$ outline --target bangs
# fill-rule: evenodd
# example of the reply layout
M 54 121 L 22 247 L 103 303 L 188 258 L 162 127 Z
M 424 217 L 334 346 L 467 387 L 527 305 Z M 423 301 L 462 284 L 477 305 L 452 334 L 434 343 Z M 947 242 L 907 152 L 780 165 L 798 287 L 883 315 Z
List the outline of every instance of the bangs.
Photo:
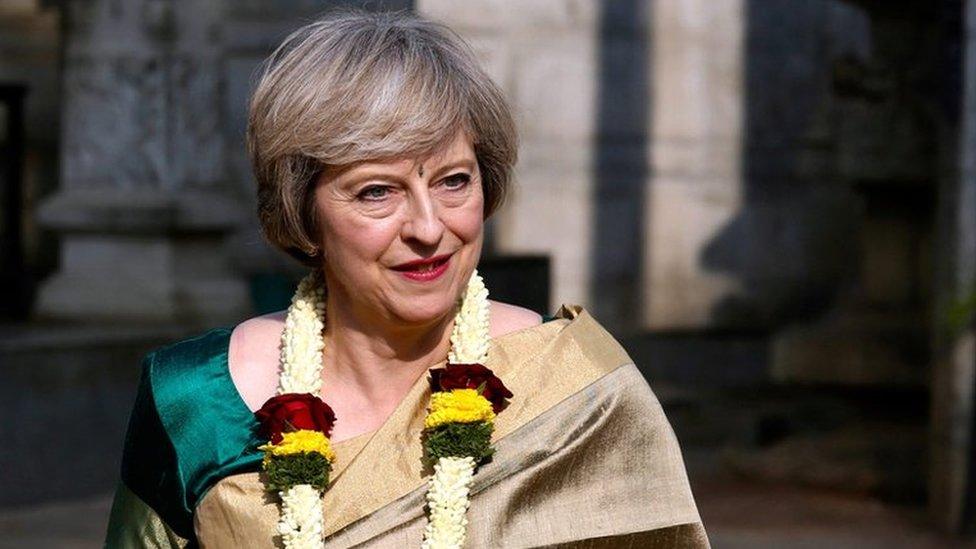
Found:
M 402 36 L 410 30 L 399 28 L 384 32 L 362 32 L 347 39 L 340 51 L 332 51 L 333 66 L 337 69 L 329 87 L 313 86 L 322 75 L 311 75 L 309 88 L 317 91 L 307 110 L 295 126 L 293 135 L 303 138 L 294 142 L 296 150 L 288 152 L 314 159 L 323 166 L 341 166 L 368 160 L 378 160 L 430 153 L 450 142 L 459 131 L 465 131 L 473 138 L 471 115 L 472 95 L 476 95 L 475 80 L 457 67 L 457 61 L 445 59 L 443 48 L 432 47 L 420 36 Z M 373 55 L 363 58 L 362 51 L 373 51 Z

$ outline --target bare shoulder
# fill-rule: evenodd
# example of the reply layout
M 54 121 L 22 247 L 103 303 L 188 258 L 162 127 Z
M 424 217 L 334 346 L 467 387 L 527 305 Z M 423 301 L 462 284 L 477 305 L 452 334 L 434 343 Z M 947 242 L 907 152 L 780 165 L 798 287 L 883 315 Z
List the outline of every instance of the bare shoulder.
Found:
M 230 353 L 242 356 L 248 356 L 268 353 L 278 356 L 278 343 L 284 327 L 286 311 L 278 311 L 246 320 L 237 325 L 232 331 L 230 343 Z
M 538 325 L 542 323 L 542 317 L 537 313 L 523 307 L 491 300 L 490 303 L 490 333 L 491 337 L 497 337 L 512 332 Z
M 241 396 L 252 409 L 258 409 L 266 399 L 272 396 L 277 385 L 280 338 L 284 328 L 286 311 L 280 311 L 249 319 L 239 324 L 233 329 L 230 339 L 228 354 L 228 365 L 232 379 Z

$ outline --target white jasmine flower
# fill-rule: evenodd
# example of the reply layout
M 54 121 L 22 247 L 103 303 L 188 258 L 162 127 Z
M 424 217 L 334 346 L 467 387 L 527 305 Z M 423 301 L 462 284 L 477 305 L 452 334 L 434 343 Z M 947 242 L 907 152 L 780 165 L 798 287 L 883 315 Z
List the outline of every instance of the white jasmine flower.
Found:
M 469 505 L 469 491 L 475 468 L 475 460 L 471 457 L 443 457 L 435 465 L 427 495 L 429 511 L 429 521 L 425 529 L 424 541 L 422 547 L 426 549 L 455 549 L 463 546 L 467 526 L 466 512 Z
M 282 510 L 278 525 L 278 531 L 286 548 L 307 549 L 324 548 L 321 500 L 318 490 L 308 484 L 294 486 L 288 490 L 279 493 L 282 501 Z
M 476 270 L 472 275 L 466 288 L 459 310 L 455 319 L 451 337 L 451 349 L 448 356 L 448 361 L 455 364 L 466 363 L 474 363 L 483 364 L 487 359 L 489 340 L 489 310 L 488 291 Z
M 324 345 L 322 334 L 324 327 L 324 290 L 318 282 L 319 275 L 313 272 L 305 277 L 300 283 L 293 298 L 286 317 L 284 330 L 281 337 L 281 351 L 280 360 L 281 372 L 279 383 L 278 394 L 295 393 L 308 393 L 318 396 L 321 391 L 321 379 L 322 357 Z

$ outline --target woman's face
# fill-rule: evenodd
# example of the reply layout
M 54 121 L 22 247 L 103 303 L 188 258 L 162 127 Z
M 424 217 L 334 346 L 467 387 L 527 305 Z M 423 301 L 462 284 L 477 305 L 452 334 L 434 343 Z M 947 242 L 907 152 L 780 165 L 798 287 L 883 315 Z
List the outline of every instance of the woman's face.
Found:
M 335 171 L 327 169 L 317 181 L 314 199 L 320 230 L 318 238 L 324 254 L 324 265 L 330 295 L 361 318 L 365 315 L 396 323 L 423 324 L 437 321 L 450 313 L 477 264 L 483 241 L 483 193 L 480 172 L 470 139 L 462 131 L 446 146 L 428 157 L 362 162 Z

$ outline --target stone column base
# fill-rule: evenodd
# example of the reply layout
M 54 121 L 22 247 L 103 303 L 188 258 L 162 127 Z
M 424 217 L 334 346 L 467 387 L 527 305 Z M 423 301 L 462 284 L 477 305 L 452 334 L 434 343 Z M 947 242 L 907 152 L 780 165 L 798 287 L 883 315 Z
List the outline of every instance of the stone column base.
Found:
M 228 268 L 224 246 L 225 236 L 241 222 L 241 207 L 217 192 L 181 191 L 178 196 L 158 191 L 62 190 L 44 203 L 39 213 L 44 225 L 59 232 L 61 237 L 60 270 L 41 285 L 33 315 L 39 319 L 198 323 L 203 325 L 241 320 L 251 311 L 246 279 Z

